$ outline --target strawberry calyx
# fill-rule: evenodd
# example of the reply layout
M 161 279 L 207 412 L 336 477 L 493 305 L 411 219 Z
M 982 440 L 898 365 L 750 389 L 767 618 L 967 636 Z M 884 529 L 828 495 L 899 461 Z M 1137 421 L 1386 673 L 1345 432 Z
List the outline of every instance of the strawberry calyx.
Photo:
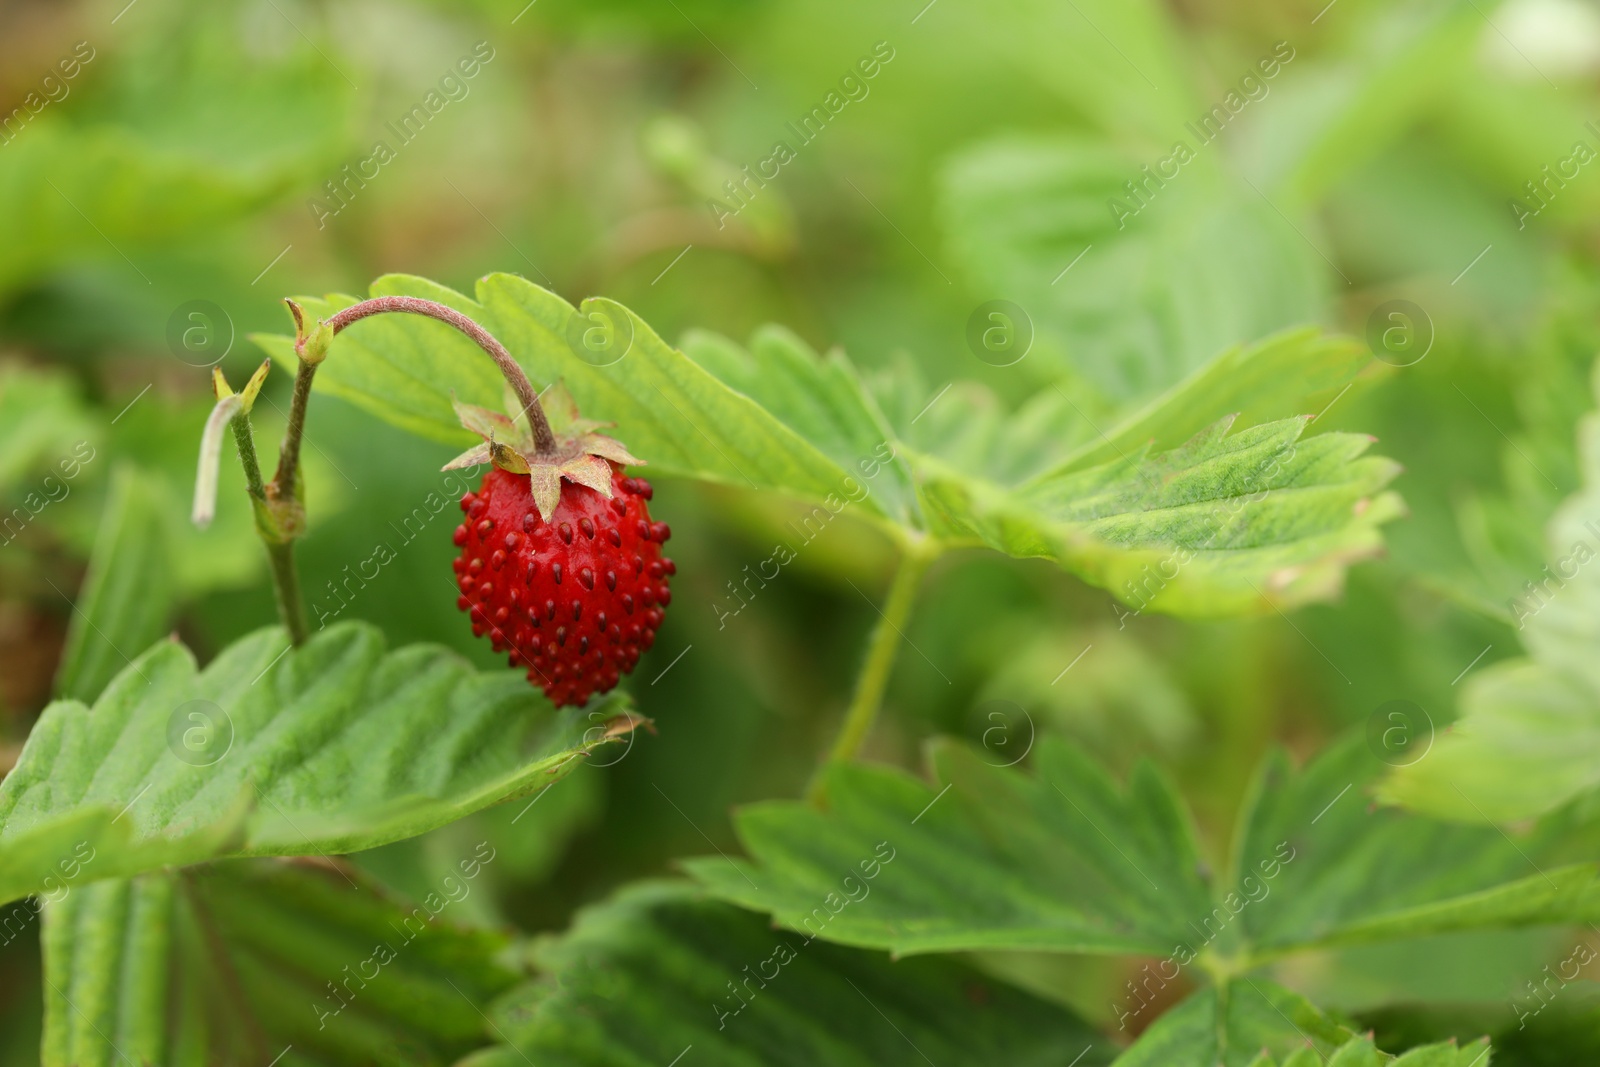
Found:
M 530 475 L 530 492 L 541 519 L 548 523 L 560 501 L 562 478 L 594 490 L 609 500 L 613 495 L 613 466 L 644 466 L 644 461 L 631 454 L 622 443 L 597 431 L 611 424 L 582 419 L 571 395 L 559 381 L 548 389 L 541 400 L 553 437 L 553 447 L 542 448 L 526 415 L 527 407 L 515 403 L 507 406 L 520 413 L 514 416 L 451 399 L 461 425 L 484 439 L 443 466 L 444 471 L 488 464 L 511 473 Z

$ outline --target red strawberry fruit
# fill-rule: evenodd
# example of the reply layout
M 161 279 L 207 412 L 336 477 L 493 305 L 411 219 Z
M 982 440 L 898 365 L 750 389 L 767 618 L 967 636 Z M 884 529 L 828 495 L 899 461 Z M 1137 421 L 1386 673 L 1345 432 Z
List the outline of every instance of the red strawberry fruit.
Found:
M 556 705 L 584 705 L 593 694 L 611 690 L 652 644 L 670 596 L 667 580 L 676 567 L 661 551 L 671 532 L 665 523 L 651 521 L 647 503 L 654 493 L 648 482 L 623 475 L 623 465 L 641 463 L 616 441 L 593 432 L 594 424 L 572 418 L 554 453 L 539 454 L 520 425 L 492 411 L 456 404 L 462 423 L 487 439 L 449 465 L 459 467 L 492 462 L 477 492 L 465 494 L 460 503 L 466 517 L 453 536 L 462 553 L 454 564 L 459 590 L 458 607 L 470 613 L 474 635 L 489 636 L 496 651 L 506 651 L 512 667 L 526 667 L 529 680 L 540 686 Z

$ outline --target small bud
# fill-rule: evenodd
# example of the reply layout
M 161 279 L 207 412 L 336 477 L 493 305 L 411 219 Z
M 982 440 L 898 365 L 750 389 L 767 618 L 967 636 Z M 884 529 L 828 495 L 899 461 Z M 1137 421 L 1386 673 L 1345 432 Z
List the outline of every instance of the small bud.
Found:
M 295 352 L 303 363 L 313 366 L 320 363 L 326 357 L 329 346 L 334 335 L 332 329 L 319 320 L 308 331 L 303 309 L 291 299 L 286 298 L 285 302 L 295 320 L 296 327 Z

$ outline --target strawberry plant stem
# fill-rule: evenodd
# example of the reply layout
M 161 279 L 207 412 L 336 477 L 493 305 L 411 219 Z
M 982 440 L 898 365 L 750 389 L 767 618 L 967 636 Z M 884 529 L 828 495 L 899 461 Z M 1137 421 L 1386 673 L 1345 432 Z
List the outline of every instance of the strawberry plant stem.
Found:
M 520 401 L 534 435 L 538 455 L 549 456 L 557 452 L 557 441 L 530 380 L 504 346 L 475 321 L 443 304 L 414 297 L 394 296 L 373 298 L 353 304 L 309 328 L 302 310 L 293 300 L 285 300 L 296 322 L 295 350 L 298 362 L 285 435 L 275 476 L 270 483 L 262 484 L 255 460 L 253 444 L 241 444 L 241 457 L 249 456 L 245 463 L 253 497 L 257 502 L 257 524 L 269 551 L 280 613 L 295 645 L 303 643 L 308 632 L 293 554 L 293 543 L 304 530 L 304 513 L 299 476 L 299 457 L 316 366 L 326 357 L 332 337 L 354 323 L 372 315 L 394 312 L 424 315 L 451 325 L 477 343 L 494 361 Z
M 334 335 L 355 322 L 372 315 L 387 312 L 401 312 L 428 316 L 453 326 L 478 344 L 494 361 L 517 396 L 531 425 L 539 455 L 552 455 L 557 449 L 555 437 L 534 389 L 525 372 L 500 342 L 472 319 L 443 304 L 414 297 L 395 296 L 373 298 L 345 308 L 324 322 Z
M 302 644 L 308 638 L 308 627 L 295 564 L 292 540 L 275 540 L 266 536 L 263 530 L 263 538 L 271 566 L 276 600 L 280 616 L 295 646 Z M 258 530 L 262 530 L 259 516 L 269 511 L 267 487 L 263 481 L 247 411 L 240 410 L 230 421 L 252 503 L 258 517 Z
M 278 495 L 287 499 L 295 496 L 299 464 L 300 447 L 303 436 L 306 412 L 316 367 L 315 363 L 301 361 L 297 369 L 284 441 L 280 451 L 279 464 L 274 480 Z
M 280 616 L 289 634 L 292 644 L 298 647 L 304 643 L 309 635 L 305 609 L 299 585 L 292 541 L 278 543 L 268 542 L 266 546 L 272 571 L 276 601 Z
M 265 488 L 254 443 L 252 428 L 249 421 L 248 412 L 242 410 L 229 421 L 247 481 L 247 489 L 254 501 L 265 501 L 266 497 Z
M 828 763 L 849 761 L 857 756 L 871 729 L 880 706 L 921 578 L 940 551 L 920 543 L 908 544 L 899 564 L 885 605 L 879 612 L 879 621 L 872 634 L 851 702 L 829 756 Z M 813 801 L 821 797 L 821 772 L 820 768 L 809 789 L 809 795 Z

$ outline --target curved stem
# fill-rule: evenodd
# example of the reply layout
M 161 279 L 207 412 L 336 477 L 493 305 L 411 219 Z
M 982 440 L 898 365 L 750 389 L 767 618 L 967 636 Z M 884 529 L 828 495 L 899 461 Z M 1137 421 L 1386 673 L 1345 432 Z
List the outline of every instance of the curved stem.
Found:
M 516 394 L 531 425 L 539 454 L 548 455 L 556 451 L 556 441 L 537 394 L 526 374 L 500 342 L 473 320 L 443 304 L 414 297 L 394 296 L 368 299 L 344 309 L 327 319 L 324 323 L 335 335 L 355 322 L 372 315 L 388 312 L 401 312 L 428 316 L 451 325 L 473 340 L 492 358 Z
M 823 773 L 828 763 L 849 761 L 857 756 L 876 719 L 921 578 L 940 551 L 920 543 L 908 546 L 900 561 L 885 606 L 879 610 L 880 619 L 873 631 L 852 699 L 826 763 L 819 769 L 808 791 L 808 797 L 814 801 L 821 798 Z
M 533 432 L 538 455 L 551 455 L 558 449 L 556 439 L 530 380 L 504 346 L 475 321 L 445 305 L 415 297 L 395 296 L 370 299 L 353 304 L 308 330 L 301 308 L 292 300 L 286 300 L 296 324 L 295 352 L 299 358 L 283 445 L 273 481 L 261 486 L 258 474 L 251 482 L 251 495 L 258 499 L 258 526 L 264 528 L 280 613 L 295 645 L 303 644 L 308 632 L 304 603 L 298 583 L 292 545 L 304 528 L 304 511 L 297 481 L 307 410 L 317 367 L 325 356 L 332 337 L 355 322 L 379 313 L 396 312 L 424 315 L 451 325 L 473 340 L 492 358 L 518 398 Z

